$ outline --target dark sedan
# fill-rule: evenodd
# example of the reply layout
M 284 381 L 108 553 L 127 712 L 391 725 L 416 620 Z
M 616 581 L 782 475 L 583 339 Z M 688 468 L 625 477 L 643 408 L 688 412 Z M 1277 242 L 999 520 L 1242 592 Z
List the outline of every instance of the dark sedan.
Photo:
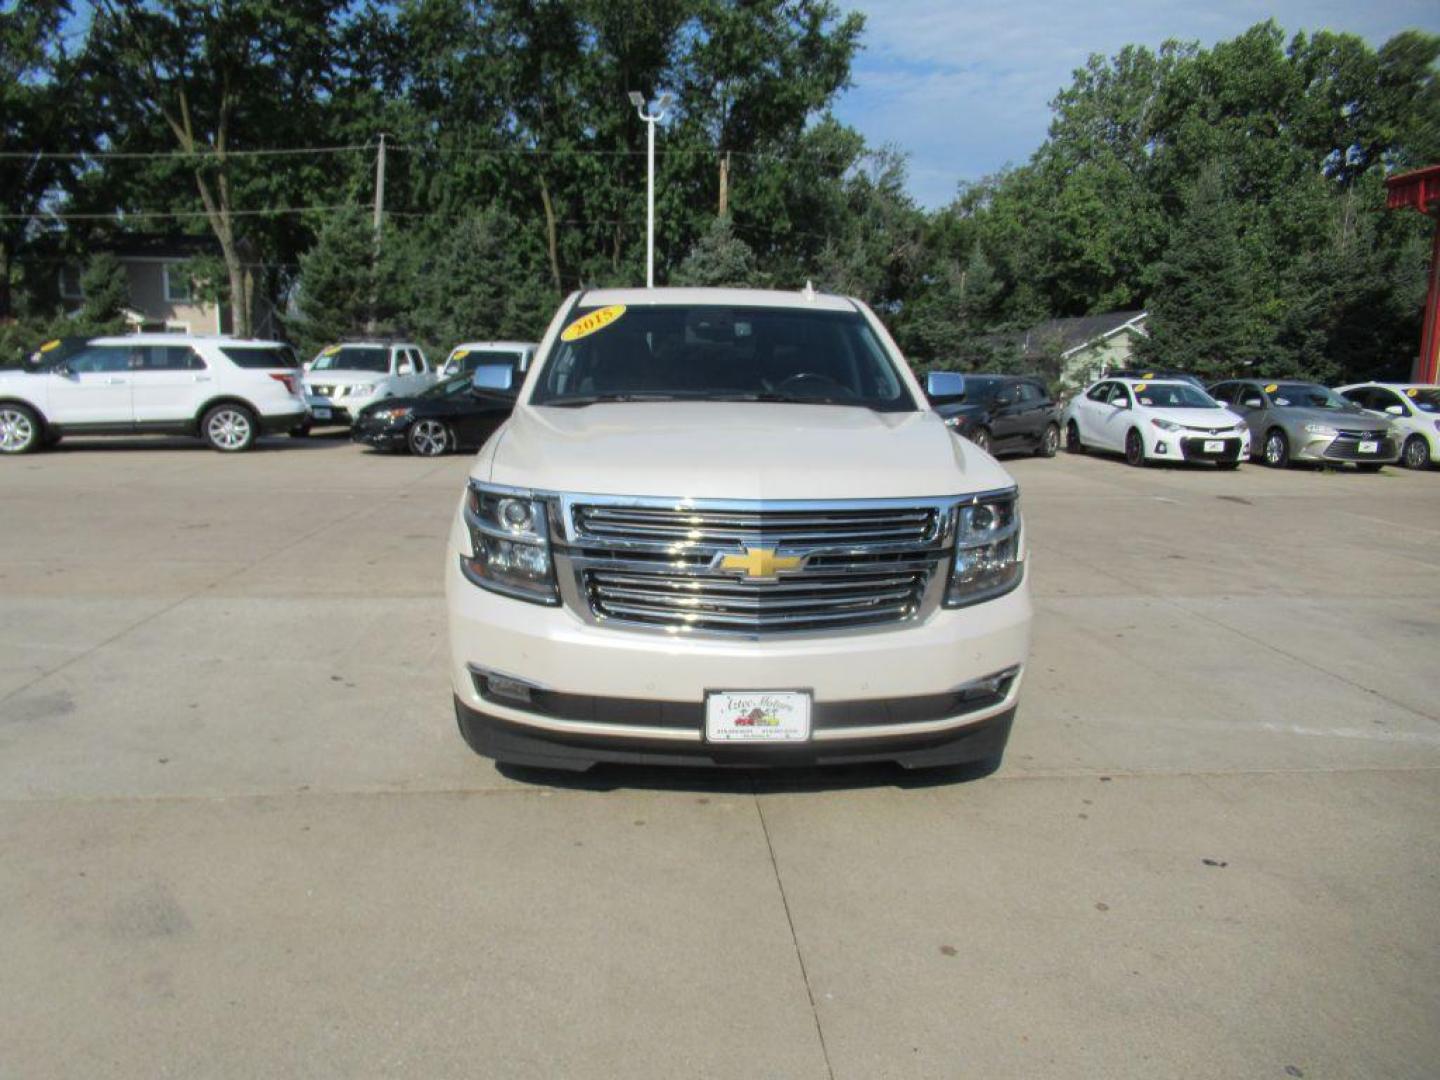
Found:
M 963 399 L 933 399 L 934 410 L 941 414 L 948 426 L 986 451 L 995 454 L 1014 452 L 1032 453 L 1047 457 L 1054 456 L 1060 440 L 1059 407 L 1040 379 L 1026 377 L 978 374 L 965 376 Z
M 414 397 L 393 397 L 366 407 L 359 414 L 352 425 L 352 439 L 383 450 L 407 449 L 418 456 L 437 456 L 457 450 L 479 448 L 510 415 L 514 402 L 514 394 L 478 390 L 473 386 L 471 374 L 464 374 L 437 384 Z

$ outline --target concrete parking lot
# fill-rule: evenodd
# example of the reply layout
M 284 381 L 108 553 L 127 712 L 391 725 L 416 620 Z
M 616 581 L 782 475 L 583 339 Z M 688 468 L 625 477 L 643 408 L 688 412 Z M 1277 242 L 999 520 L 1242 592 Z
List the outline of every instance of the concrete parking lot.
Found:
M 441 550 L 469 460 L 378 456 L 334 439 L 267 442 L 253 454 L 226 458 L 182 441 L 68 441 L 56 452 L 0 463 L 0 1077 L 507 1076 L 1433 1077 L 1440 1069 L 1440 682 L 1440 475 L 1138 469 L 1097 457 L 1012 461 L 1029 523 L 1037 616 L 1035 652 L 1008 757 L 997 775 L 974 781 L 878 768 L 796 776 L 610 770 L 582 780 L 502 773 L 467 750 L 454 730 L 445 662 Z

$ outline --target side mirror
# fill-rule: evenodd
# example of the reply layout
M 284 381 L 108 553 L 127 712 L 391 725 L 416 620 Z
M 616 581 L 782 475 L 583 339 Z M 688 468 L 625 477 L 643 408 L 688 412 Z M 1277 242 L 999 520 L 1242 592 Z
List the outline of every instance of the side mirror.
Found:
M 926 384 L 926 394 L 931 402 L 962 400 L 966 395 L 964 375 L 958 372 L 942 371 L 933 371 L 928 374 Z
M 514 380 L 514 370 L 510 365 L 481 365 L 476 368 L 472 377 L 472 388 L 479 391 L 486 391 L 494 393 L 515 393 Z
M 1118 409 L 1130 409 L 1130 404 L 1128 400 L 1124 398 L 1114 398 L 1108 403 Z
M 1397 404 L 1393 404 L 1386 407 L 1385 412 L 1392 415 L 1399 416 L 1403 416 L 1405 415 L 1403 407 Z
M 404 376 L 414 374 L 415 370 L 413 364 L 407 360 L 400 363 L 397 370 L 397 374 Z
M 1258 409 L 1263 408 L 1263 401 L 1257 398 L 1248 398 L 1241 401 L 1241 407 L 1249 409 Z

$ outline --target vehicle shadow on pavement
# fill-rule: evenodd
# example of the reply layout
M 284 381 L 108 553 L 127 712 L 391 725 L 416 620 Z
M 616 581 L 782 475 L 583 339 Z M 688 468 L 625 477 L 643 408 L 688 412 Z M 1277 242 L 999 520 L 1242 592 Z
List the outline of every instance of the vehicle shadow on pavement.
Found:
M 41 457 L 90 453 L 99 454 L 144 451 L 150 452 L 163 451 L 189 452 L 214 455 L 215 451 L 199 439 L 182 436 L 156 436 L 114 437 L 94 436 L 90 437 L 69 437 L 59 444 L 44 450 Z M 286 436 L 266 436 L 257 439 L 250 453 L 284 450 L 323 449 L 336 443 L 325 435 L 313 435 L 307 438 L 293 438 Z
M 984 762 L 948 767 L 908 770 L 896 764 L 884 763 L 817 768 L 797 767 L 761 768 L 728 767 L 716 768 L 660 767 L 602 764 L 582 773 L 498 763 L 497 769 L 504 777 L 523 784 L 557 789 L 608 792 L 622 789 L 740 794 L 819 792 L 873 788 L 920 789 L 965 783 L 992 775 L 999 767 L 999 762 Z

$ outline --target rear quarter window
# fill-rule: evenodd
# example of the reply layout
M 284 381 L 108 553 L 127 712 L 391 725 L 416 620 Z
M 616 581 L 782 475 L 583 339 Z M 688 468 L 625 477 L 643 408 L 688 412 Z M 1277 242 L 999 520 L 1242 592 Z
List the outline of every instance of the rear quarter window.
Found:
M 300 366 L 298 357 L 290 346 L 220 346 L 220 352 L 239 367 L 253 370 L 276 369 L 294 369 Z

